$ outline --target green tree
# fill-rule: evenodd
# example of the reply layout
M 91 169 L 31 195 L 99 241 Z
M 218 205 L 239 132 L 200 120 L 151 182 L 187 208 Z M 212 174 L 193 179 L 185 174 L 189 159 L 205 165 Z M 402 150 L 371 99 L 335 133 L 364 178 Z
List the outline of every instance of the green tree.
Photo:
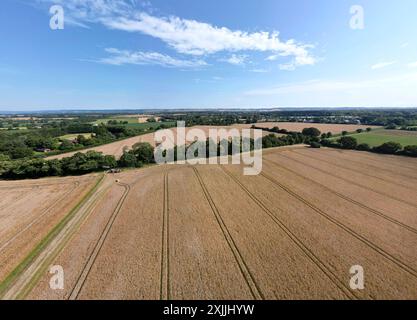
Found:
M 136 156 L 137 160 L 143 163 L 153 163 L 154 161 L 154 147 L 153 147 L 148 143 L 138 143 L 134 145 L 132 151 L 135 156 Z
M 380 153 L 389 154 L 394 154 L 402 150 L 402 148 L 401 144 L 394 142 L 387 142 L 373 149 L 373 150 Z
M 345 136 L 341 138 L 338 141 L 343 149 L 356 149 L 357 145 L 357 140 L 353 137 Z
M 78 144 L 82 145 L 86 145 L 86 143 L 88 139 L 83 135 L 78 135 L 76 139 L 78 143 Z
M 20 147 L 10 150 L 10 156 L 14 159 L 19 159 L 23 158 L 30 157 L 33 155 L 33 150 L 29 148 L 25 147 Z
M 99 160 L 98 159 L 99 168 L 102 169 L 109 169 L 116 168 L 118 165 L 118 163 L 114 156 L 110 155 L 104 155 L 106 156 L 101 156 Z
M 120 167 L 133 168 L 138 167 L 139 163 L 139 162 L 136 157 L 134 153 L 133 155 L 133 152 L 124 152 L 118 163 Z
M 8 161 L 10 160 L 10 156 L 2 153 L 0 153 L 0 161 Z
M 73 148 L 73 144 L 69 141 L 67 140 L 63 140 L 60 146 L 59 145 L 59 150 L 65 151 L 67 150 L 71 150 Z
M 404 147 L 404 154 L 410 156 L 417 157 L 417 145 L 411 145 Z
M 359 144 L 357 147 L 357 150 L 362 151 L 370 151 L 371 149 L 370 145 L 366 143 L 361 143 L 363 144 Z
M 317 128 L 312 127 L 310 128 L 304 128 L 302 132 L 303 135 L 311 137 L 319 137 L 321 133 Z

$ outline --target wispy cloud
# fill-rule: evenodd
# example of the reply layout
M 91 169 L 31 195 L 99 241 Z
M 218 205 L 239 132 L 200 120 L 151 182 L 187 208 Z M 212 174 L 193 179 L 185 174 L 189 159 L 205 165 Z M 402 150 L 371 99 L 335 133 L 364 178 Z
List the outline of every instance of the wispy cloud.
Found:
M 99 23 L 104 25 L 108 28 L 130 32 L 138 32 L 159 39 L 179 53 L 183 54 L 199 56 L 223 52 L 236 52 L 246 51 L 265 52 L 292 60 L 286 64 L 286 69 L 294 68 L 299 66 L 316 64 L 316 60 L 309 51 L 313 46 L 299 43 L 294 40 L 281 41 L 278 31 L 268 32 L 248 32 L 240 30 L 232 30 L 226 27 L 215 26 L 208 23 L 185 19 L 174 16 L 164 17 L 158 17 L 143 11 L 144 6 L 138 6 L 135 0 L 38 0 L 42 2 L 57 3 L 65 6 L 66 14 L 72 21 L 84 24 L 93 23 Z
M 371 66 L 371 69 L 375 70 L 384 68 L 397 63 L 397 61 L 390 61 L 388 62 L 382 62 L 375 64 Z
M 152 16 L 146 13 L 140 13 L 136 15 L 136 19 L 129 19 L 122 17 L 116 19 L 102 20 L 107 27 L 115 29 L 133 32 L 140 32 L 162 40 L 178 52 L 191 55 L 199 55 L 210 54 L 225 51 L 266 51 L 278 52 L 282 55 L 295 57 L 294 63 L 298 65 L 313 64 L 314 60 L 307 51 L 307 47 L 300 44 L 296 44 L 294 40 L 283 42 L 278 38 L 278 32 L 262 32 L 248 33 L 240 30 L 234 31 L 224 27 L 218 27 L 205 23 L 173 17 L 163 18 Z
M 195 68 L 205 66 L 208 64 L 202 60 L 183 60 L 174 58 L 168 55 L 163 54 L 156 52 L 134 52 L 126 50 L 121 50 L 114 48 L 107 48 L 106 52 L 110 54 L 110 56 L 105 58 L 100 59 L 96 61 L 104 64 L 116 65 L 118 66 L 130 64 L 139 65 L 158 65 L 166 67 L 191 68 Z

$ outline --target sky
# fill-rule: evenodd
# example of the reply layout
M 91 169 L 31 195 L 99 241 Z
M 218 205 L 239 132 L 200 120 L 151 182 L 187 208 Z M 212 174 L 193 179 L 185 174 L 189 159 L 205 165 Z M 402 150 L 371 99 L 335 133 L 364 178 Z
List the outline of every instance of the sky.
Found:
M 22 111 L 64 109 L 229 108 L 329 107 L 417 107 L 417 0 L 392 1 L 386 0 L 226 0 L 2 0 L 0 6 L 0 111 Z

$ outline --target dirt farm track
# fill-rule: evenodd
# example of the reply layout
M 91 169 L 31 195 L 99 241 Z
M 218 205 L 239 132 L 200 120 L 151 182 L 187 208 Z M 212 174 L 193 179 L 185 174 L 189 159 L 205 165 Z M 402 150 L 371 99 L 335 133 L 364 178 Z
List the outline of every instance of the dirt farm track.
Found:
M 236 165 L 208 165 L 192 166 L 182 165 L 156 166 L 145 169 L 128 171 L 115 175 L 92 175 L 81 177 L 18 182 L 0 182 L 0 297 L 6 299 L 297 299 L 417 299 L 417 159 L 329 149 L 313 149 L 301 147 L 264 150 L 263 170 L 259 176 L 243 176 L 243 167 Z M 349 285 L 350 267 L 361 265 L 365 273 L 365 290 L 352 290 Z M 61 265 L 65 273 L 64 290 L 50 290 L 50 265 Z M 38 246 L 54 227 L 56 231 L 49 240 Z

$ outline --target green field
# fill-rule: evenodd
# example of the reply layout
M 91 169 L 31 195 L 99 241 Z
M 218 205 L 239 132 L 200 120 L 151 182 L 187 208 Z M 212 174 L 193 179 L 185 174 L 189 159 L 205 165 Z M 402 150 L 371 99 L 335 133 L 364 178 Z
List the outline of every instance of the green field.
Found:
M 141 129 L 145 130 L 154 129 L 160 127 L 162 123 L 168 127 L 171 127 L 175 125 L 175 122 L 151 122 L 139 123 L 137 119 L 138 118 L 129 117 L 125 117 L 119 116 L 121 117 L 114 117 L 101 119 L 94 122 L 92 123 L 95 124 L 107 124 L 109 120 L 110 121 L 113 120 L 125 122 L 129 122 L 128 123 L 124 125 L 129 128 Z
M 130 123 L 126 125 L 128 128 L 132 128 L 147 129 L 152 129 L 160 127 L 163 124 L 169 127 L 175 126 L 175 122 L 173 121 L 171 122 L 165 122 L 147 123 Z
M 386 142 L 395 142 L 400 143 L 403 147 L 409 145 L 417 145 L 417 132 L 413 131 L 393 130 L 376 130 L 374 131 L 357 134 L 348 135 L 355 138 L 358 140 L 358 144 L 365 143 L 369 144 L 371 147 L 378 146 Z
M 100 119 L 94 122 L 93 124 L 107 124 L 108 121 L 118 121 L 127 122 L 130 124 L 138 124 L 138 119 L 134 117 L 125 117 L 119 116 L 121 117 L 113 117 Z

